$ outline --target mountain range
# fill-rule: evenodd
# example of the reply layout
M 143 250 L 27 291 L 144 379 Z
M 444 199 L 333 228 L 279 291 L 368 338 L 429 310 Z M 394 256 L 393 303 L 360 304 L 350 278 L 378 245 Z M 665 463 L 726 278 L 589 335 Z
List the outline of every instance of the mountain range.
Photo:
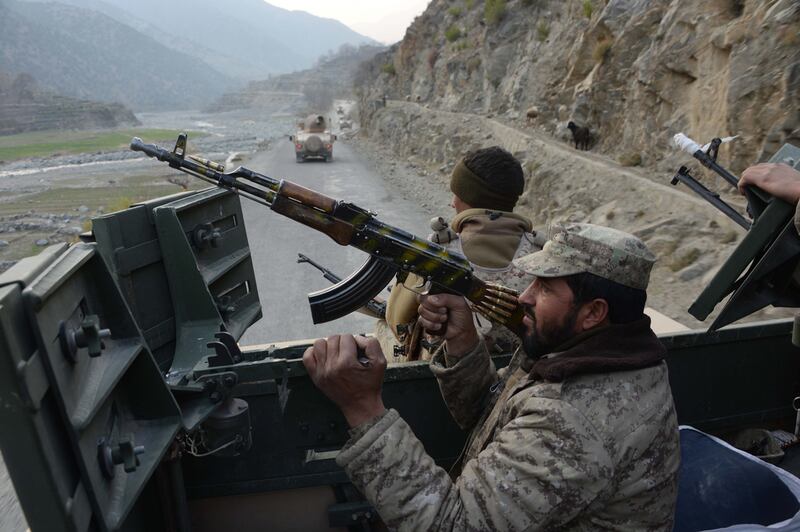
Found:
M 260 0 L 230 0 L 223 4 L 206 0 L 139 0 L 134 4 L 127 0 L 63 0 L 59 3 L 10 0 L 0 0 L 0 70 L 12 74 L 29 73 L 44 87 L 66 96 L 111 102 L 120 102 L 136 110 L 194 108 L 204 105 L 224 92 L 252 80 L 310 67 L 318 57 L 345 44 L 374 43 L 370 39 L 351 30 L 337 21 L 275 7 Z

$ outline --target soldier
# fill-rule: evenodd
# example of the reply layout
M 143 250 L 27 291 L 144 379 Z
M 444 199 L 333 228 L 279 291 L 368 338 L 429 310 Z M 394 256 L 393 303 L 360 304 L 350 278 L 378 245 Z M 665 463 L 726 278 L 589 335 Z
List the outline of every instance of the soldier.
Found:
M 450 474 L 436 465 L 396 410 L 385 410 L 381 397 L 381 381 L 386 363 L 376 340 L 342 335 L 319 340 L 304 353 L 304 362 L 314 383 L 340 407 L 351 427 L 351 437 L 337 458 L 353 483 L 374 506 L 390 529 L 407 530 L 671 530 L 677 495 L 679 450 L 677 422 L 664 358 L 666 350 L 650 328 L 649 318 L 643 314 L 649 275 L 655 258 L 639 239 L 619 231 L 588 224 L 575 224 L 559 229 L 540 251 L 517 260 L 518 266 L 536 277 L 519 299 L 526 312 L 525 358 L 519 366 L 496 372 L 463 298 L 451 295 L 420 296 L 420 315 L 426 328 L 435 329 L 446 323 L 445 344 L 430 363 L 454 419 L 471 433 L 461 460 Z M 367 359 L 357 359 L 357 347 Z
M 515 267 L 511 261 L 541 248 L 536 243 L 536 234 L 532 232 L 532 222 L 527 218 L 512 212 L 524 188 L 524 175 L 521 165 L 513 155 L 499 147 L 488 147 L 469 153 L 454 167 L 449 186 L 454 195 L 451 206 L 456 210 L 456 216 L 449 225 L 449 230 L 440 230 L 428 238 L 466 257 L 480 279 L 521 291 L 531 282 L 531 276 Z M 424 335 L 417 319 L 417 294 L 421 291 L 422 279 L 411 274 L 406 281 L 394 287 L 387 303 L 386 321 L 377 321 L 375 334 L 392 363 L 416 360 L 428 360 L 440 341 L 439 337 Z M 475 314 L 476 326 L 492 352 L 513 352 L 519 346 L 519 339 L 505 327 L 494 327 L 487 319 Z

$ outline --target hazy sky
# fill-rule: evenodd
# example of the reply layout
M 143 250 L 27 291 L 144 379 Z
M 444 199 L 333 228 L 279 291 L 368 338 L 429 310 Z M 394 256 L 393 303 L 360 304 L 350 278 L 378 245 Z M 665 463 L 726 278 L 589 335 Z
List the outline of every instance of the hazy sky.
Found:
M 289 10 L 302 10 L 317 16 L 336 19 L 358 32 L 384 43 L 389 44 L 401 40 L 407 27 L 415 17 L 423 12 L 430 0 L 265 0 L 270 4 Z

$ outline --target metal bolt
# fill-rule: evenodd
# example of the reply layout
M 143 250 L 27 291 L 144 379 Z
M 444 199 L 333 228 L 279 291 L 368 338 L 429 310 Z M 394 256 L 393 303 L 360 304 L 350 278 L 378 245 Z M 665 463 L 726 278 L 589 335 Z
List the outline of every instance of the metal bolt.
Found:
M 135 471 L 140 463 L 138 457 L 146 451 L 144 445 L 135 445 L 133 435 L 129 435 L 121 440 L 113 447 L 105 438 L 101 438 L 98 442 L 98 459 L 101 470 L 104 476 L 108 479 L 113 478 L 116 465 L 123 464 L 125 473 L 130 473 Z

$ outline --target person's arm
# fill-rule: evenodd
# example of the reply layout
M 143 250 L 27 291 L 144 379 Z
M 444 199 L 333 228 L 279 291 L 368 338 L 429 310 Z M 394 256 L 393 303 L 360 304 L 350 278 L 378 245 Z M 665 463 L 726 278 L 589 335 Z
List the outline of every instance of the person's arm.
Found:
M 440 349 L 431 360 L 430 369 L 438 381 L 442 397 L 452 417 L 462 429 L 467 430 L 474 426 L 486 405 L 490 388 L 499 378 L 485 345 L 482 341 L 475 349 L 456 360 L 450 360 L 444 349 Z
M 432 373 L 437 377 L 442 395 L 453 418 L 462 429 L 470 429 L 479 418 L 486 403 L 489 389 L 498 379 L 497 373 L 484 344 L 481 340 L 474 325 L 472 312 L 463 297 L 440 294 L 432 296 L 420 296 L 418 312 L 422 326 L 428 331 L 438 331 L 442 325 L 446 324 L 443 347 L 433 357 L 430 365 Z
M 426 454 L 422 444 L 394 410 L 389 411 L 355 441 L 348 442 L 337 459 L 355 485 L 374 506 L 389 529 L 413 531 L 420 530 L 550 530 L 558 528 L 573 519 L 588 507 L 606 488 L 613 471 L 613 465 L 600 437 L 580 413 L 570 405 L 553 399 L 531 398 L 523 405 L 518 416 L 500 429 L 491 444 L 474 459 L 466 463 L 461 476 L 455 481 Z
M 797 205 L 800 198 L 800 172 L 789 165 L 778 163 L 760 163 L 744 170 L 738 185 L 740 193 L 744 194 L 745 186 L 755 186 L 793 205 Z M 796 229 L 800 232 L 800 207 L 797 208 L 794 221 Z
M 793 205 L 797 204 L 800 197 L 800 172 L 792 167 L 782 163 L 761 163 L 745 169 L 738 184 L 739 191 L 744 194 L 745 187 L 753 185 Z

